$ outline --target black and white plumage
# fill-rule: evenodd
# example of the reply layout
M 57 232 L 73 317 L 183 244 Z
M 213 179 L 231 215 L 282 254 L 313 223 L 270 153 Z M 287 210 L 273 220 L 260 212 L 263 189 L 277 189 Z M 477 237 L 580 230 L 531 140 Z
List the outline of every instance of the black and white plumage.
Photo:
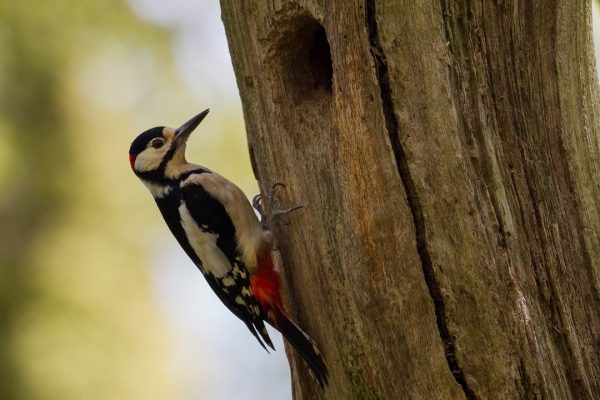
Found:
M 208 113 L 207 109 L 177 129 L 165 127 L 152 128 L 139 135 L 132 143 L 129 154 L 131 168 L 151 192 L 162 215 L 172 233 L 188 256 L 202 272 L 209 285 L 228 309 L 243 321 L 262 346 L 274 348 L 264 324 L 264 320 L 281 332 L 308 364 L 313 374 L 321 386 L 326 386 L 328 374 L 326 366 L 314 341 L 287 317 L 281 299 L 278 273 L 274 267 L 272 259 L 272 234 L 263 228 L 244 193 L 233 183 L 216 173 L 199 165 L 188 163 L 185 158 L 185 147 L 187 139 Z

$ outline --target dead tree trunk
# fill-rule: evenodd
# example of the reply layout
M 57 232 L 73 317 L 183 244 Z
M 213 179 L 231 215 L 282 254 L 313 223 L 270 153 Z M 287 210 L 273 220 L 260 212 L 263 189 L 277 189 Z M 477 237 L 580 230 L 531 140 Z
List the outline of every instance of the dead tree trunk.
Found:
M 293 224 L 275 230 L 284 265 L 287 306 L 321 346 L 331 370 L 330 388 L 320 392 L 297 357 L 290 354 L 295 399 L 600 399 L 600 135 L 597 82 L 592 48 L 590 3 L 581 1 L 489 1 L 297 0 L 253 1 L 221 0 L 224 20 L 243 104 L 254 171 L 263 191 L 274 182 L 286 183 L 285 202 L 306 206 L 290 219 Z

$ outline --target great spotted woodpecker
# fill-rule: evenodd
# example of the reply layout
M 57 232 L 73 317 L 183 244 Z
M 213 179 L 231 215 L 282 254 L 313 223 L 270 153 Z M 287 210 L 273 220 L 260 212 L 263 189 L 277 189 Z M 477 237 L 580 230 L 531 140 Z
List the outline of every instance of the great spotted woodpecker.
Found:
M 315 342 L 287 317 L 281 298 L 279 273 L 274 266 L 272 255 L 272 234 L 259 221 L 244 193 L 230 181 L 205 167 L 187 162 L 185 156 L 186 140 L 210 111 L 205 110 L 178 128 L 156 127 L 143 132 L 132 142 L 129 152 L 130 167 L 150 191 L 168 227 L 186 253 L 203 274 L 211 288 L 230 311 L 243 321 L 250 331 L 266 350 L 265 344 L 274 349 L 264 323 L 266 321 L 281 333 L 299 353 L 308 365 L 319 384 L 323 387 L 327 384 L 328 374 L 327 367 Z

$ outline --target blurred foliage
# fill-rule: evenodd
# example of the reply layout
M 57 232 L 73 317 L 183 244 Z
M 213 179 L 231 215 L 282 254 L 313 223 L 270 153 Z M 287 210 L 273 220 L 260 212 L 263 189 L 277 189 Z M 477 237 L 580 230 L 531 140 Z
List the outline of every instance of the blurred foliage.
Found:
M 62 0 L 46 1 L 21 0 L 0 2 L 0 204 L 0 399 L 87 399 L 176 398 L 169 376 L 166 340 L 160 329 L 160 320 L 153 307 L 140 255 L 131 239 L 140 231 L 126 226 L 114 216 L 115 202 L 124 197 L 107 195 L 102 191 L 123 190 L 130 182 L 115 184 L 110 179 L 127 172 L 125 158 L 127 147 L 124 142 L 114 146 L 118 128 L 132 128 L 107 119 L 96 120 L 92 115 L 97 109 L 84 103 L 75 88 L 80 67 L 98 48 L 119 44 L 125 39 L 152 49 L 157 60 L 163 59 L 169 34 L 136 19 L 121 0 L 106 0 L 78 2 Z M 99 186 L 92 169 L 98 167 L 89 161 L 95 157 L 102 170 L 114 172 L 104 174 Z M 110 154 L 124 162 L 117 168 Z M 93 139 L 82 131 L 98 135 Z
M 188 147 L 189 159 L 202 161 L 240 184 L 249 193 L 256 193 L 256 184 L 251 174 L 239 105 L 198 99 L 183 82 L 175 60 L 177 26 L 157 27 L 134 16 L 125 0 L 51 1 L 0 1 L 0 243 L 0 400 L 26 399 L 178 399 L 191 392 L 176 355 L 186 346 L 173 339 L 159 310 L 147 265 L 172 241 L 148 193 L 131 172 L 126 156 L 131 139 L 141 130 L 160 124 L 178 125 L 203 108 L 217 105 L 218 112 L 203 123 L 203 130 L 220 134 L 198 135 Z M 204 381 L 211 381 L 210 369 L 203 364 Z M 140 8 L 151 3 L 134 0 Z M 216 18 L 212 15 L 208 25 L 214 26 Z

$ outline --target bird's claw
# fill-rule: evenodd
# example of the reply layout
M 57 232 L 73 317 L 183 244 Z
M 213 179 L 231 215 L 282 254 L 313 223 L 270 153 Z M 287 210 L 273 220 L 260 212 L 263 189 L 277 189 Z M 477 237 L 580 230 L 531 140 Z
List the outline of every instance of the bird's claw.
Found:
M 252 200 L 253 207 L 257 210 L 261 217 L 261 224 L 264 229 L 268 230 L 271 222 L 281 219 L 281 217 L 290 213 L 303 207 L 302 205 L 284 209 L 272 209 L 274 203 L 277 197 L 277 188 L 279 187 L 286 188 L 285 184 L 276 181 L 271 187 L 267 199 L 267 206 L 271 209 L 270 216 L 270 222 L 265 209 L 264 200 L 263 196 L 260 194 L 255 195 Z
M 284 184 L 280 182 L 277 182 L 273 184 L 270 189 L 268 199 L 270 205 L 274 204 L 274 200 L 276 196 L 277 189 L 278 187 L 282 187 L 284 189 L 286 188 L 285 184 Z
M 252 206 L 257 210 L 261 217 L 261 221 L 265 216 L 265 214 L 264 209 L 262 203 L 262 194 L 258 194 L 253 197 L 252 202 Z
M 285 209 L 280 209 L 272 211 L 271 215 L 271 219 L 273 220 L 278 219 L 281 217 L 290 213 L 304 207 L 303 205 L 298 205 L 300 206 L 297 206 Z

